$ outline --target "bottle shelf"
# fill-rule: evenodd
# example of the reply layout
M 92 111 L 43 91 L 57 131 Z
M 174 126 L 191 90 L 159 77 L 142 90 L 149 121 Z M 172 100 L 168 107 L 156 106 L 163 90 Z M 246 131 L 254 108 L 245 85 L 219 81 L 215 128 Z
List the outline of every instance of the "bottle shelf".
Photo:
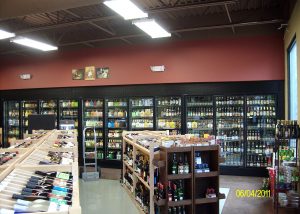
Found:
M 127 108 L 127 106 L 108 106 L 108 109 L 121 108 Z
M 167 176 L 168 180 L 179 180 L 183 179 L 181 180 L 186 179 L 191 179 L 192 177 L 192 173 L 187 173 L 189 174 L 172 174 Z
M 187 119 L 190 120 L 195 120 L 193 119 L 198 120 L 196 119 L 201 120 L 201 119 L 205 120 L 207 119 L 208 120 L 213 120 L 213 116 L 188 116 Z
M 190 200 L 173 201 L 168 201 L 168 205 L 169 207 L 180 206 L 185 206 L 192 205 L 192 200 L 188 199 Z
M 131 106 L 132 109 L 147 109 L 152 108 L 155 106 Z
M 201 131 L 213 131 L 213 128 L 188 128 L 188 130 Z
M 108 150 L 122 150 L 121 146 L 120 148 L 118 148 L 112 147 L 108 147 Z
M 195 204 L 199 205 L 200 204 L 216 203 L 217 203 L 219 199 L 216 197 L 214 198 L 205 198 L 195 199 Z
M 134 116 L 136 117 L 131 117 L 132 120 L 139 119 L 149 120 L 153 120 L 154 119 L 153 116 Z
M 217 171 L 211 171 L 213 172 L 209 172 L 197 173 L 195 171 L 194 176 L 197 178 L 212 177 L 214 177 L 219 176 L 219 172 Z
M 173 105 L 159 105 L 156 107 L 161 108 L 167 108 L 165 107 L 169 108 L 176 107 L 181 107 L 181 105 L 175 105 L 171 104 Z
M 163 116 L 159 116 L 157 117 L 158 121 L 160 119 L 166 119 L 171 120 L 169 119 L 176 121 L 177 120 L 181 120 L 181 116 L 165 116 L 161 117 Z

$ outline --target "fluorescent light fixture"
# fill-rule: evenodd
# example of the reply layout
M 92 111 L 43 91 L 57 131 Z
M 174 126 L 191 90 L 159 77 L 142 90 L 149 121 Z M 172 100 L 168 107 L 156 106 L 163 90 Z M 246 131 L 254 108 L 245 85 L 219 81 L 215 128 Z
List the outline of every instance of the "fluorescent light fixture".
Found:
M 144 12 L 140 9 L 133 3 L 129 0 L 108 0 L 110 1 L 105 1 L 104 4 L 113 10 L 120 15 L 126 20 L 135 19 L 144 18 L 148 17 L 148 14 Z
M 49 51 L 56 50 L 59 48 L 48 44 L 31 39 L 24 37 L 16 37 L 18 38 L 11 39 L 11 42 L 19 44 L 25 46 L 37 49 L 44 51 Z
M 0 40 L 9 38 L 14 37 L 15 37 L 15 34 L 13 33 L 8 32 L 0 29 Z
M 133 21 L 134 26 L 135 25 L 146 33 L 150 35 L 153 38 L 169 37 L 172 35 L 163 28 L 153 19 L 140 19 L 142 20 L 137 20 Z

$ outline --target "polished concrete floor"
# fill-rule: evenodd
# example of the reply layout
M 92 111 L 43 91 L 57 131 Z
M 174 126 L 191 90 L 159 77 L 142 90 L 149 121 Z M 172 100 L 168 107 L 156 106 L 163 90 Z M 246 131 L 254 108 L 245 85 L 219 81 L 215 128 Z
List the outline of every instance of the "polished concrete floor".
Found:
M 80 195 L 82 210 L 82 214 L 116 214 L 120 213 L 125 214 L 138 214 L 139 212 L 128 195 L 121 186 L 118 180 L 101 179 L 101 180 L 94 182 L 85 182 L 80 179 Z M 262 183 L 262 178 L 231 176 L 220 176 L 220 187 L 229 188 L 229 193 L 224 206 L 222 214 L 270 214 L 274 213 L 272 206 L 272 198 L 237 198 L 235 192 L 236 189 L 252 190 L 259 189 Z
M 80 199 L 82 210 L 82 214 L 139 214 L 137 209 L 128 195 L 124 190 L 120 184 L 119 180 L 113 180 L 101 179 L 98 181 L 84 182 L 81 178 L 80 183 Z

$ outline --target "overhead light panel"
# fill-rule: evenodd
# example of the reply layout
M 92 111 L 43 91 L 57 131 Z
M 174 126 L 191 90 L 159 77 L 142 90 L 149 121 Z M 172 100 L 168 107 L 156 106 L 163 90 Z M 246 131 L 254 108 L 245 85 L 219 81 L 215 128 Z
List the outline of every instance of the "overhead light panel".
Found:
M 163 28 L 153 19 L 140 19 L 142 20 L 137 20 L 133 21 L 134 26 L 135 25 L 149 35 L 153 38 L 170 37 L 171 35 L 172 34 L 168 32 Z
M 148 17 L 148 14 L 144 12 L 140 9 L 133 3 L 129 0 L 108 0 L 110 1 L 105 1 L 104 4 L 113 10 L 120 15 L 126 20 L 135 19 L 144 18 Z
M 0 29 L 0 40 L 9 38 L 14 37 L 15 37 L 15 34 L 13 33 L 8 32 Z
M 31 39 L 24 37 L 16 37 L 18 38 L 11 39 L 11 42 L 19 44 L 25 46 L 37 49 L 44 51 L 50 51 L 57 50 L 58 48 L 58 47 L 48 44 Z

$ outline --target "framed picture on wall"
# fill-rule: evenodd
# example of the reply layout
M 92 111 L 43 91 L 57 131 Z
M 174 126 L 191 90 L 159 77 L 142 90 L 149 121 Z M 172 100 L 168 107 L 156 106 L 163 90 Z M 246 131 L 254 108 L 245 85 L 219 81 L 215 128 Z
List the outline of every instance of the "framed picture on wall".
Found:
M 96 75 L 95 71 L 95 67 L 93 66 L 87 66 L 89 67 L 85 67 L 85 80 L 95 80 Z
M 103 68 L 96 68 L 96 75 L 97 79 L 108 78 L 109 78 L 109 68 L 107 67 Z
M 72 79 L 75 80 L 84 80 L 84 69 L 72 69 Z

